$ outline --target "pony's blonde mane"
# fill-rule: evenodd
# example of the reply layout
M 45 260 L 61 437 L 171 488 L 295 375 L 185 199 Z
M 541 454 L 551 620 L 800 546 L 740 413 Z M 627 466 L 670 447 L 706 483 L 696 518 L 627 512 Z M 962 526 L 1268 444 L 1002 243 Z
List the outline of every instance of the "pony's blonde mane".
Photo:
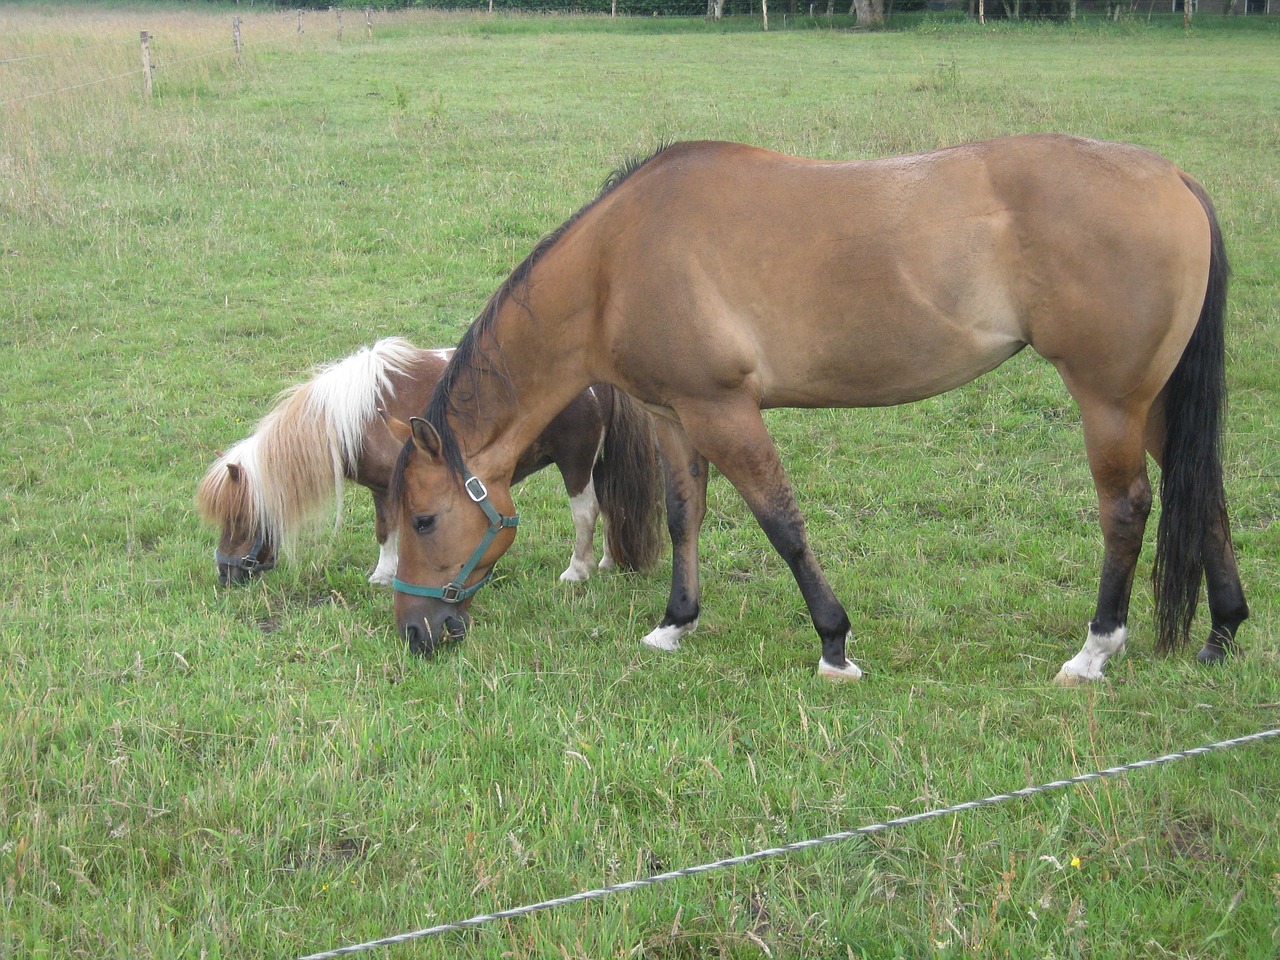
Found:
M 340 522 L 345 478 L 355 475 L 367 425 L 375 416 L 380 402 L 395 392 L 389 376 L 407 374 L 422 354 L 404 338 L 386 338 L 339 362 L 317 366 L 310 381 L 282 390 L 273 409 L 259 422 L 253 434 L 233 446 L 216 460 L 198 486 L 196 502 L 203 519 L 216 527 L 237 518 L 260 529 L 280 552 L 290 553 L 301 529 L 331 502 L 336 526 Z M 240 466 L 243 482 L 233 483 L 228 465 Z

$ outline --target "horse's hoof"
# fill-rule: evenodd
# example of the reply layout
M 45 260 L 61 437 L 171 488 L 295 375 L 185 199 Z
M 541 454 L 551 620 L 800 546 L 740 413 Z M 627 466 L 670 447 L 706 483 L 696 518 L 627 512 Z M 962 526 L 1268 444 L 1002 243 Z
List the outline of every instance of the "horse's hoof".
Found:
M 561 582 L 572 583 L 583 582 L 588 580 L 590 576 L 590 567 L 579 564 L 575 562 L 560 575 L 559 579 Z
M 818 670 L 819 675 L 829 680 L 838 682 L 845 681 L 859 681 L 863 676 L 863 672 L 853 661 L 848 661 L 842 666 L 835 666 L 824 659 L 820 659 Z
M 657 627 L 642 639 L 642 643 L 653 648 L 669 652 L 679 650 L 681 638 L 686 634 L 692 632 L 696 627 L 698 622 L 696 619 L 687 624 L 681 625 L 665 625 Z
M 1221 647 L 1207 644 L 1196 654 L 1196 660 L 1202 664 L 1213 665 L 1223 663 L 1229 658 L 1231 652 Z

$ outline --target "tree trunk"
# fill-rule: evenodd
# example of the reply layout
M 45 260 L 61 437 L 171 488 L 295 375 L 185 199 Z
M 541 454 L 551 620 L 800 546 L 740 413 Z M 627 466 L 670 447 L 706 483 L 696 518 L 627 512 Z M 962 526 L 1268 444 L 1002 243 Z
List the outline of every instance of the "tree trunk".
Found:
M 854 10 L 856 14 L 856 22 L 858 26 L 878 26 L 884 24 L 883 0 L 854 0 Z

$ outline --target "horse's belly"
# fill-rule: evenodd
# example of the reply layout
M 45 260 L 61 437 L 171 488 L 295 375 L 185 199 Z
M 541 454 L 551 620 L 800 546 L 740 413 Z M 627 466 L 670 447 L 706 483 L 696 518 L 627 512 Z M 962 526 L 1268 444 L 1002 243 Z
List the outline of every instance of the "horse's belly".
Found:
M 1026 345 L 1011 318 L 1007 323 L 991 315 L 984 322 L 971 324 L 936 321 L 914 322 L 888 321 L 877 324 L 857 324 L 844 335 L 839 331 L 810 339 L 806 347 L 802 338 L 778 338 L 787 347 L 761 353 L 758 374 L 762 406 L 839 407 L 884 406 L 916 401 L 954 389 L 994 369 Z

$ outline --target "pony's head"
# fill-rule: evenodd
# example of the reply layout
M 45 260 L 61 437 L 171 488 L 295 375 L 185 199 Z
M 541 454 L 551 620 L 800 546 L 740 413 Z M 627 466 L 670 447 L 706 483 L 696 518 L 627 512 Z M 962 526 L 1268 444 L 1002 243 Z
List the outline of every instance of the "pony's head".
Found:
M 515 540 L 516 517 L 507 479 L 483 479 L 471 474 L 430 423 L 416 416 L 406 423 L 384 415 L 388 428 L 405 445 L 393 475 L 390 499 L 399 527 L 397 577 L 393 580 L 395 614 L 399 631 L 414 653 L 429 654 L 445 639 L 461 639 L 470 623 L 469 610 L 473 595 L 489 580 L 496 562 Z
M 276 556 L 276 547 L 266 525 L 261 520 L 260 498 L 256 495 L 251 472 L 245 464 L 234 458 L 235 450 L 219 458 L 205 475 L 197 490 L 196 502 L 200 513 L 206 522 L 221 529 L 215 556 L 219 584 L 224 586 L 241 583 L 274 568 Z

